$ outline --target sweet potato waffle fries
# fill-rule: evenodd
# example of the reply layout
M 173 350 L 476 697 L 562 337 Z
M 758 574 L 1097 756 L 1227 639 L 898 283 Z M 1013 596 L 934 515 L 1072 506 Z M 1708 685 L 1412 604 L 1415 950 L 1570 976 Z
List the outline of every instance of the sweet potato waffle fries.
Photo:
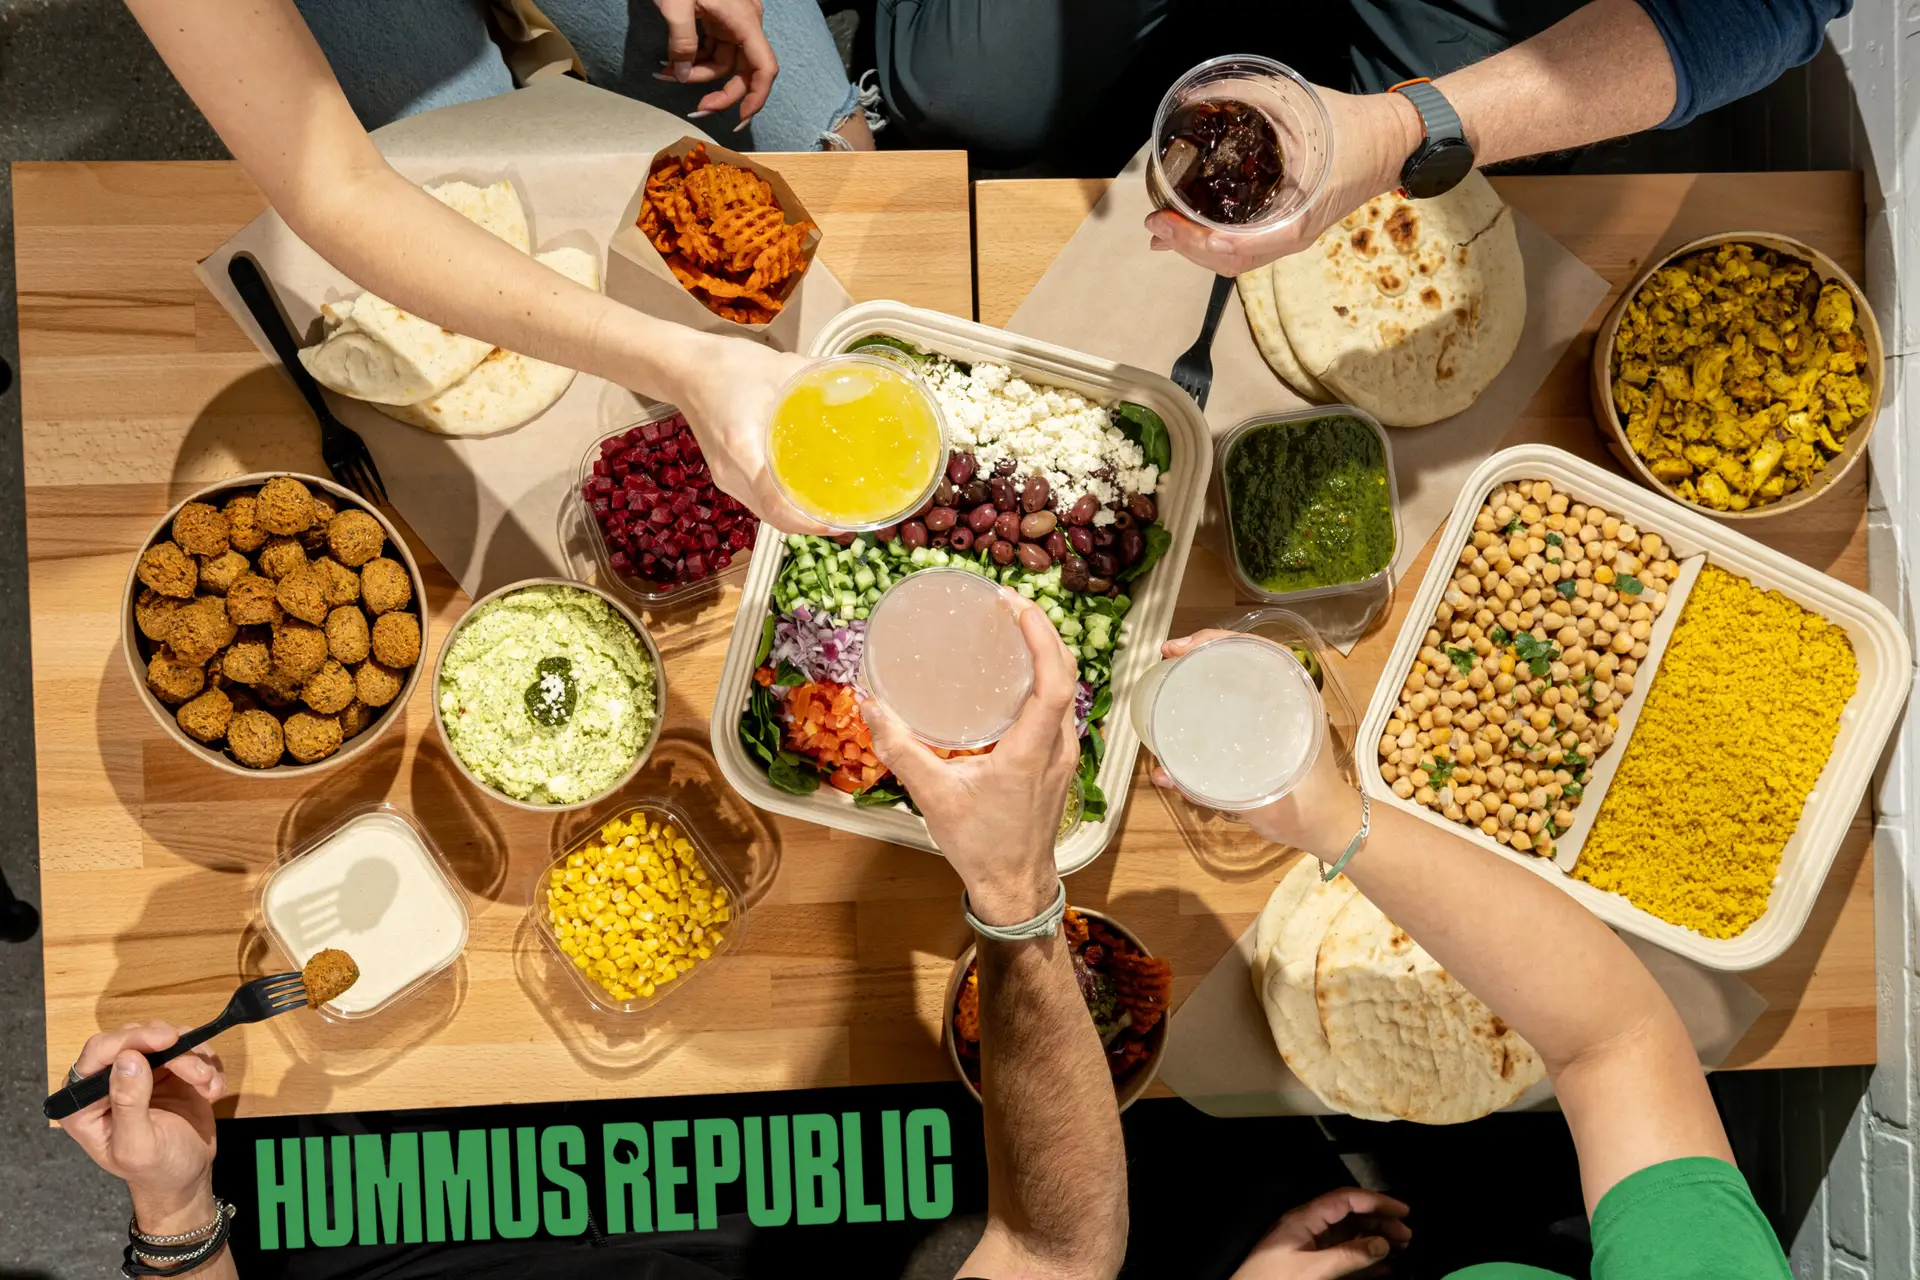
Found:
M 1151 1054 L 1150 1032 L 1166 1017 L 1171 991 L 1171 969 L 1167 961 L 1142 954 L 1126 937 L 1069 907 L 1062 926 L 1082 993 L 1105 1048 L 1110 1071 L 1117 1082 Z M 955 1044 L 969 1079 L 979 1085 L 980 1004 L 977 963 L 971 966 L 959 989 L 952 1014 Z
M 682 157 L 661 157 L 647 179 L 638 225 L 682 285 L 713 313 L 742 324 L 767 324 L 783 309 L 786 283 L 803 270 L 805 241 L 816 225 L 807 220 L 789 224 L 770 185 L 753 171 L 709 159 L 703 142 Z

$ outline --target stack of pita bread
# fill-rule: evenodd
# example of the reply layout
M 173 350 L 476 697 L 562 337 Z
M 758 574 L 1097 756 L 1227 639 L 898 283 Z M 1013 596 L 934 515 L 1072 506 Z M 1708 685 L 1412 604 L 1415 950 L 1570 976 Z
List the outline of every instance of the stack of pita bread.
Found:
M 317 382 L 338 393 L 368 402 L 392 418 L 453 437 L 490 435 L 523 425 L 561 399 L 576 373 L 442 328 L 365 291 L 351 300 L 323 305 L 324 340 L 298 354 Z M 483 188 L 460 181 L 425 187 L 430 194 L 525 254 L 532 245 L 525 211 L 511 183 L 502 181 Z M 600 289 L 600 266 L 597 254 L 564 246 L 533 255 L 535 259 L 587 288 Z
M 1272 371 L 1300 396 L 1313 403 L 1345 402 L 1370 412 L 1386 426 L 1414 427 L 1448 417 L 1469 407 L 1510 361 L 1527 316 L 1524 271 L 1512 214 L 1476 169 L 1452 191 L 1431 200 L 1415 200 L 1396 194 L 1377 197 L 1324 232 L 1311 248 L 1238 277 L 1237 284 L 1255 341 Z
M 1322 884 L 1318 862 L 1304 856 L 1280 883 L 1256 923 L 1252 978 L 1279 1050 L 1294 1075 L 1333 1109 L 1364 1119 L 1449 1124 L 1470 1121 L 1512 1104 L 1545 1073 L 1537 1053 L 1342 877 Z

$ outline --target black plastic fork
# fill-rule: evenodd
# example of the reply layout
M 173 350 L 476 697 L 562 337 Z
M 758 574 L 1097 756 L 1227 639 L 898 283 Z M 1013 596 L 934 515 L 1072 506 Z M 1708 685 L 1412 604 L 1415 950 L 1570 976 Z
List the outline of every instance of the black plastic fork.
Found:
M 319 386 L 298 358 L 298 346 L 265 277 L 250 255 L 234 254 L 228 264 L 228 276 L 278 357 L 285 372 L 306 401 L 321 426 L 322 457 L 330 472 L 339 483 L 368 501 L 385 504 L 388 498 L 371 454 L 359 436 L 333 415 Z
M 182 1034 L 174 1044 L 163 1050 L 145 1054 L 150 1066 L 157 1068 L 236 1025 L 260 1022 L 308 1003 L 302 972 L 297 971 L 257 978 L 239 987 L 221 1014 L 211 1022 Z M 71 1083 L 47 1097 L 42 1110 L 48 1119 L 60 1120 L 109 1095 L 111 1066 Z
M 1209 394 L 1213 376 L 1211 349 L 1227 296 L 1234 287 L 1234 277 L 1216 276 L 1209 299 L 1201 332 L 1191 347 L 1178 358 L 1171 372 L 1171 379 L 1193 399 L 1197 406 L 1204 410 Z

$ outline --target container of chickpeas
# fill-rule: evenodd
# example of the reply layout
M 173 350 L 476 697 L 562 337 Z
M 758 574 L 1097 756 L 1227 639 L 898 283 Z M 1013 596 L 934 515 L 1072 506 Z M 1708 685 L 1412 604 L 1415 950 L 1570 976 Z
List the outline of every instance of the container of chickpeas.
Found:
M 568 846 L 541 872 L 530 896 L 529 915 L 587 1002 L 602 1012 L 631 1014 L 643 1011 L 683 988 L 735 944 L 747 912 L 741 887 L 724 862 L 715 857 L 678 807 L 663 799 L 645 799 L 625 808 Z

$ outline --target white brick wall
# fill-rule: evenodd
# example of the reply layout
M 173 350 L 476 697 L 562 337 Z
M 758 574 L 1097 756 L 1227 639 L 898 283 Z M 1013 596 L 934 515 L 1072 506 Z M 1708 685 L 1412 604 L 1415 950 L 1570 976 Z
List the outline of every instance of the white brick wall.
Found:
M 1826 1180 L 1792 1235 L 1790 1259 L 1796 1280 L 1889 1280 L 1920 1274 L 1920 1183 L 1916 1183 L 1916 1034 L 1920 1032 L 1920 944 L 1914 887 L 1919 842 L 1913 762 L 1920 761 L 1920 715 L 1910 710 L 1876 788 L 1877 822 L 1874 857 L 1879 1059 L 1863 1098 L 1846 1072 L 1811 1072 L 1782 1090 L 1786 1159 L 1826 1160 Z M 1907 574 L 1920 538 L 1920 332 L 1920 217 L 1905 215 L 1903 188 L 1920 175 L 1920 4 L 1904 0 L 1856 0 L 1854 13 L 1831 26 L 1828 40 L 1844 66 L 1850 92 L 1812 76 L 1808 103 L 1815 138 L 1829 140 L 1812 159 L 1817 167 L 1856 167 L 1866 172 L 1869 206 L 1867 288 L 1886 329 L 1892 357 L 1889 382 L 1893 398 L 1870 447 L 1875 479 L 1869 513 L 1870 589 L 1902 617 L 1910 637 L 1915 635 L 1914 599 Z M 1791 1115 L 1803 1107 L 1821 1115 L 1809 1148 L 1793 1140 Z

